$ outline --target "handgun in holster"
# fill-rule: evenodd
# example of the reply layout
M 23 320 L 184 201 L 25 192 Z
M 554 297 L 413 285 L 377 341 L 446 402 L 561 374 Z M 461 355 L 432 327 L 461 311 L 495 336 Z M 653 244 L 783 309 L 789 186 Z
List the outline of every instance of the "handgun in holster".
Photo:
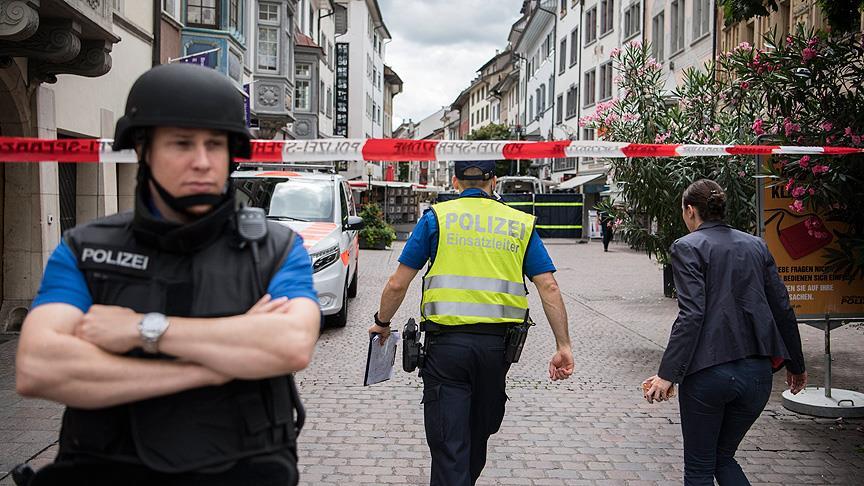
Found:
M 510 326 L 507 330 L 505 338 L 505 363 L 511 364 L 519 361 L 525 344 L 530 327 L 534 325 L 529 316 L 524 322 Z
M 402 334 L 402 338 L 404 343 L 403 352 L 403 370 L 409 373 L 415 371 L 418 367 L 422 368 L 425 360 L 425 353 L 421 338 L 421 332 L 419 327 L 412 317 L 406 324 Z

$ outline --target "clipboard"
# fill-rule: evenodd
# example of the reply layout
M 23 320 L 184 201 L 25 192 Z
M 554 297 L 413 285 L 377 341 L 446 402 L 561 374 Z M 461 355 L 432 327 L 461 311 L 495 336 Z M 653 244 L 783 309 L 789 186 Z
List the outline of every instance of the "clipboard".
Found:
M 397 347 L 401 340 L 401 336 L 398 330 L 393 330 L 384 345 L 379 344 L 380 335 L 377 334 L 370 336 L 367 353 L 367 360 L 363 385 L 367 386 L 390 380 L 393 375 Z

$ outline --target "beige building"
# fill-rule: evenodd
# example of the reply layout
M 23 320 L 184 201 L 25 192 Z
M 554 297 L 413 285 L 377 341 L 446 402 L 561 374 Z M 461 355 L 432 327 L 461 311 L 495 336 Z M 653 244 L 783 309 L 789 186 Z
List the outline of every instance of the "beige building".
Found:
M 725 27 L 722 10 L 719 13 L 718 18 L 717 53 L 730 51 L 743 42 L 760 47 L 764 47 L 764 37 L 776 29 L 778 38 L 783 38 L 794 30 L 794 26 L 801 23 L 810 28 L 824 25 L 825 20 L 815 0 L 782 0 L 777 2 L 779 9 L 766 17 L 757 17 Z
M 469 91 L 469 101 L 467 105 L 469 116 L 469 133 L 500 119 L 500 106 L 491 89 L 508 75 L 512 68 L 512 53 L 509 49 L 502 52 L 498 52 L 477 71 L 478 75 L 472 82 Z
M 682 83 L 685 70 L 692 68 L 701 68 L 715 57 L 716 35 L 716 27 L 715 0 L 644 0 L 645 17 L 643 41 L 651 45 L 653 58 L 662 65 L 665 76 L 665 89 L 670 92 Z
M 150 67 L 161 55 L 153 49 L 154 15 L 152 1 L 14 1 L 20 15 L 13 16 L 11 9 L 0 9 L 0 135 L 48 138 L 112 138 L 115 120 L 123 114 L 127 92 L 135 78 Z M 0 317 L 0 330 L 13 331 L 18 329 L 38 288 L 45 262 L 60 240 L 61 232 L 80 222 L 131 207 L 135 168 L 134 164 L 62 164 L 47 162 L 0 164 L 0 211 L 2 274 Z

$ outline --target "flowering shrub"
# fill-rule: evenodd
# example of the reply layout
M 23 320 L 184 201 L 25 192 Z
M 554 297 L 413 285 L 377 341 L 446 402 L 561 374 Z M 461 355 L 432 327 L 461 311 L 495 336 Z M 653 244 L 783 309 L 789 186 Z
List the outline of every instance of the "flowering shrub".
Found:
M 721 57 L 719 65 L 723 77 L 739 80 L 731 84 L 728 96 L 733 100 L 737 100 L 742 113 L 752 121 L 752 133 L 769 138 L 771 144 L 863 147 L 864 127 L 864 39 L 859 33 L 830 36 L 826 33 L 807 30 L 800 26 L 793 34 L 780 39 L 766 38 L 766 50 L 742 46 Z M 864 268 L 864 211 L 859 210 L 864 204 L 864 156 L 786 156 L 773 159 L 766 169 L 794 200 L 789 210 L 801 214 L 817 210 L 827 210 L 827 219 L 844 223 L 846 231 L 835 232 L 840 250 L 830 250 L 827 263 L 837 273 L 846 273 L 851 278 L 862 275 Z M 813 237 L 829 238 L 827 229 L 807 227 Z
M 582 126 L 595 129 L 598 138 L 610 141 L 656 144 L 671 143 L 716 144 L 748 143 L 754 140 L 753 118 L 743 115 L 738 100 L 727 97 L 728 86 L 714 79 L 712 64 L 701 70 L 689 70 L 684 73 L 683 83 L 671 94 L 664 91 L 664 73 L 660 65 L 650 56 L 650 47 L 628 42 L 622 49 L 611 52 L 621 97 L 598 103 L 593 113 L 579 119 Z M 621 234 L 628 243 L 647 252 L 662 264 L 668 264 L 668 249 L 673 241 L 687 232 L 681 217 L 681 196 L 688 185 L 699 178 L 713 178 L 726 189 L 728 197 L 727 206 L 730 224 L 745 230 L 755 229 L 755 160 L 744 157 L 678 157 L 672 158 L 610 159 L 611 170 L 628 208 L 605 205 L 601 208 L 619 219 Z

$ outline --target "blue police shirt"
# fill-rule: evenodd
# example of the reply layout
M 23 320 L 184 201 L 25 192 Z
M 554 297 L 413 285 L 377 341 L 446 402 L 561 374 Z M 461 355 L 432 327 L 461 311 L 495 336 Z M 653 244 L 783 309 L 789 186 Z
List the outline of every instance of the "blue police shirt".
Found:
M 434 262 L 438 244 L 438 225 L 434 212 L 429 208 L 421 217 L 401 253 L 399 262 L 409 267 L 419 270 L 430 260 Z M 557 271 L 547 251 L 535 229 L 530 237 L 524 260 L 523 273 L 530 278 L 543 273 Z M 489 197 L 482 189 L 471 188 L 462 192 L 460 197 Z
M 73 305 L 86 314 L 93 302 L 83 274 L 78 268 L 76 259 L 71 250 L 64 241 L 54 250 L 47 263 L 39 291 L 32 304 L 32 308 L 49 303 L 63 303 Z M 317 294 L 313 285 L 311 262 L 309 255 L 304 247 L 302 238 L 297 233 L 293 246 L 279 270 L 270 282 L 267 291 L 273 298 L 286 297 L 290 299 L 301 297 L 306 297 L 318 303 Z

